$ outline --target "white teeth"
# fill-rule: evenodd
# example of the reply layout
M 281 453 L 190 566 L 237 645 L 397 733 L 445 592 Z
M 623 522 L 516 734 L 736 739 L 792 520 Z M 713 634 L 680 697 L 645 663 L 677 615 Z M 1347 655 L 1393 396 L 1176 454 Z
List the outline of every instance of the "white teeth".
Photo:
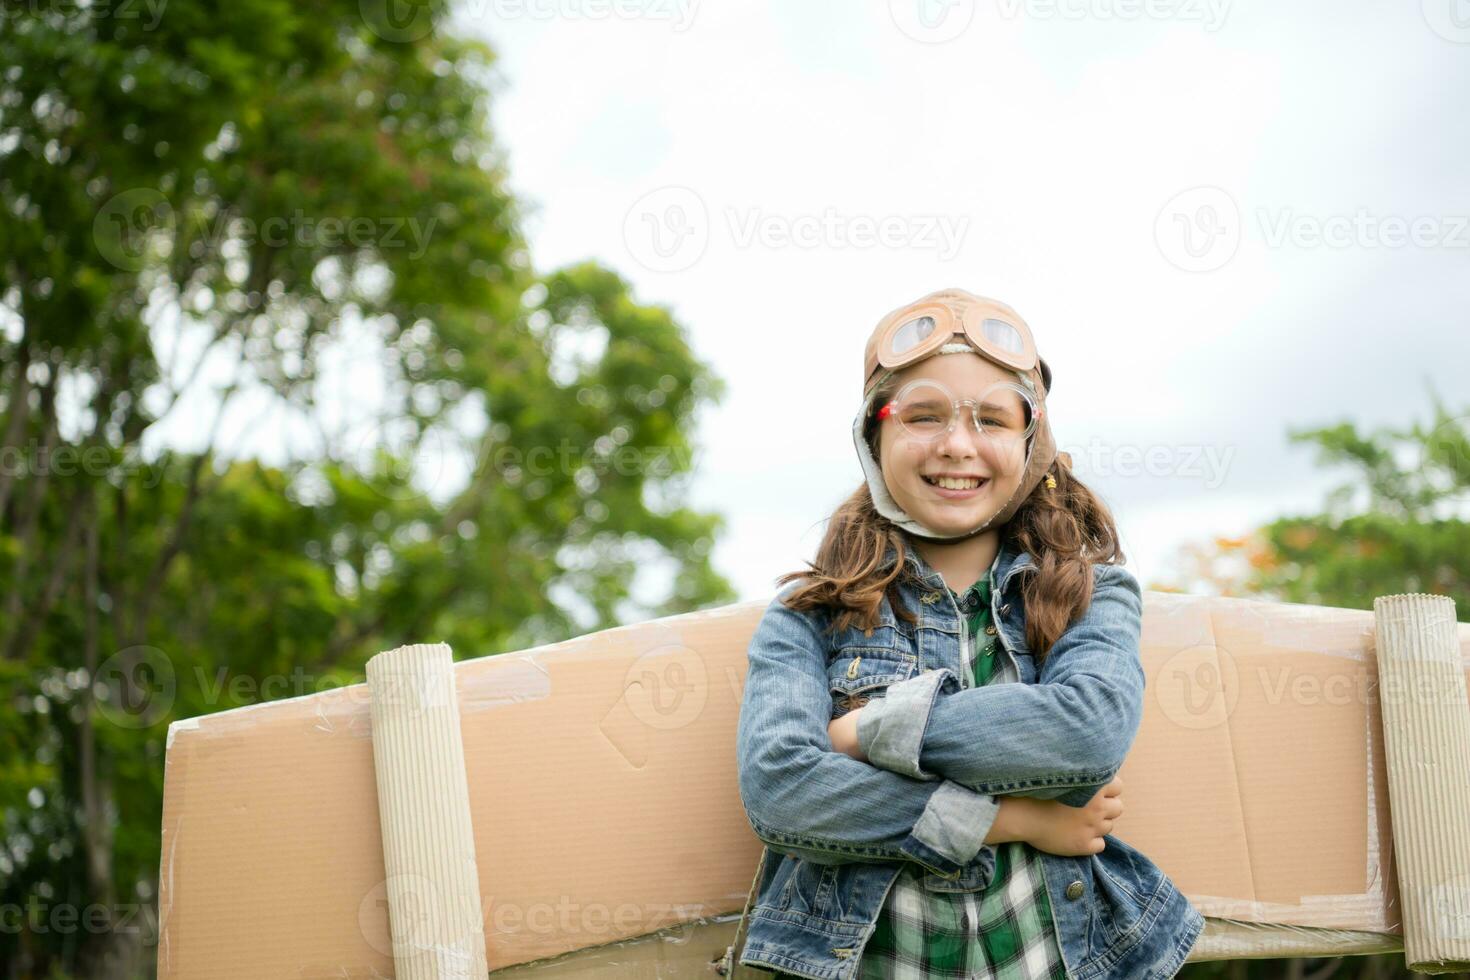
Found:
M 959 479 L 944 477 L 929 477 L 924 478 L 932 484 L 947 489 L 961 490 L 978 488 L 984 481 L 980 478 Z

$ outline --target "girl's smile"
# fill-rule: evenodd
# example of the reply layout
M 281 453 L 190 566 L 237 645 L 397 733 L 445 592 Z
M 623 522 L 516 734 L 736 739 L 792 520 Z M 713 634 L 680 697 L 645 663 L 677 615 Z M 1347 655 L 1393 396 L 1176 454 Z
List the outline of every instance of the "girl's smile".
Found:
M 948 497 L 963 499 L 979 492 L 990 480 L 984 476 L 966 475 L 959 473 L 925 473 L 922 481 Z
M 989 485 L 989 479 L 976 476 L 967 476 L 963 477 L 946 474 L 922 474 L 922 478 L 938 495 L 951 499 L 968 499 L 976 496 Z

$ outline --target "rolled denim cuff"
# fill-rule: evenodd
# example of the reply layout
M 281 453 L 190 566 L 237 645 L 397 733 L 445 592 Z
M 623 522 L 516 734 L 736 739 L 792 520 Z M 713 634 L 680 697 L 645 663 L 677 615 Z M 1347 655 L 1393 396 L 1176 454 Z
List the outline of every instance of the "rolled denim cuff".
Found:
M 1092 784 L 1071 789 L 1055 798 L 1056 802 L 1075 808 L 1086 806 L 1102 787 L 1103 784 Z
M 958 877 L 965 865 L 972 861 L 985 845 L 985 840 L 998 814 L 999 802 L 996 797 L 977 793 L 947 778 L 936 789 L 902 848 L 913 858 L 943 877 Z
M 928 671 L 888 686 L 883 697 L 872 700 L 860 710 L 856 731 L 859 748 L 871 765 L 920 780 L 940 779 L 939 774 L 923 771 L 920 766 L 920 752 L 931 709 L 939 687 L 950 672 L 942 668 Z

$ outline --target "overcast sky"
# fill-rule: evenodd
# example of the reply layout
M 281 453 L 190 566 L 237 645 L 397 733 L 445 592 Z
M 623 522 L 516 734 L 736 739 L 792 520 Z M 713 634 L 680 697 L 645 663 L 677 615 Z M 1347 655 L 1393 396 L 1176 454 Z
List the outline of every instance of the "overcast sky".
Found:
M 485 37 L 500 54 L 492 117 L 516 194 L 532 208 L 525 229 L 539 271 L 593 258 L 630 279 L 637 301 L 667 305 L 728 390 L 699 420 L 693 505 L 728 519 L 713 560 L 745 601 L 770 597 L 776 577 L 812 556 L 829 514 L 862 480 L 849 429 L 860 398 L 862 346 L 882 314 L 936 289 L 954 285 L 1008 302 L 1028 320 L 1056 377 L 1049 405 L 1056 441 L 1115 513 L 1129 566 L 1144 585 L 1178 583 L 1180 545 L 1237 535 L 1283 514 L 1320 511 L 1325 492 L 1349 474 L 1325 470 L 1287 432 L 1351 420 L 1366 429 L 1428 420 L 1431 384 L 1455 411 L 1470 412 L 1470 0 L 1236 6 L 1223 0 L 811 0 L 699 3 L 688 0 L 459 0 L 455 28 Z M 312 456 L 316 437 L 259 391 L 240 396 L 220 425 L 219 447 L 239 455 Z M 351 322 L 318 401 L 324 426 L 372 409 L 372 392 L 384 392 L 381 347 Z M 222 352 L 171 419 L 147 440 L 199 448 L 234 356 Z M 445 497 L 467 477 L 429 461 L 415 481 Z M 796 430 L 773 405 L 785 393 L 817 406 L 811 425 Z M 208 330 L 159 324 L 160 350 L 197 347 Z M 656 565 L 635 584 L 635 599 L 653 602 L 668 591 Z M 367 423 L 360 441 L 366 451 L 379 429 Z
M 1320 507 L 1324 490 L 1342 476 L 1316 468 L 1310 448 L 1287 446 L 1286 429 L 1352 420 L 1364 425 L 1403 425 L 1430 412 L 1426 384 L 1469 410 L 1470 180 L 1470 4 L 1229 3 L 1224 0 L 963 0 L 853 4 L 850 0 L 682 4 L 677 1 L 466 0 L 457 19 L 497 47 L 501 58 L 493 118 L 518 192 L 536 208 L 527 230 L 540 269 L 593 257 L 629 278 L 640 301 L 668 304 L 730 391 L 700 422 L 696 503 L 729 518 L 714 560 L 747 600 L 772 595 L 775 577 L 812 555 L 827 515 L 862 479 L 848 429 L 860 395 L 862 345 L 881 314 L 938 287 L 957 286 L 1007 301 L 1026 317 L 1056 375 L 1050 406 L 1056 440 L 1115 513 L 1130 566 L 1145 584 L 1168 577 L 1181 542 L 1238 533 L 1280 514 Z M 811 428 L 794 432 L 770 406 L 785 391 L 822 405 Z

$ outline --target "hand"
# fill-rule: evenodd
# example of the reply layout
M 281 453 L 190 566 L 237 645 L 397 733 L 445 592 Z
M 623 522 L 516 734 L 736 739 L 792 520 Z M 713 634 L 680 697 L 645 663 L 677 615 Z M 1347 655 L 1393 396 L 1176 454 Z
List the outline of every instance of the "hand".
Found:
M 830 739 L 835 751 L 846 754 L 859 761 L 867 762 L 866 758 L 859 746 L 857 734 L 858 717 L 863 709 L 858 707 L 831 721 L 828 730 Z
M 1025 799 L 1034 806 L 1026 816 L 1022 825 L 1022 838 L 1041 851 L 1064 856 L 1079 856 L 1099 853 L 1105 849 L 1104 835 L 1110 833 L 1115 821 L 1123 812 L 1121 777 L 1116 776 L 1108 784 L 1098 791 L 1084 807 L 1076 808 L 1053 800 Z

